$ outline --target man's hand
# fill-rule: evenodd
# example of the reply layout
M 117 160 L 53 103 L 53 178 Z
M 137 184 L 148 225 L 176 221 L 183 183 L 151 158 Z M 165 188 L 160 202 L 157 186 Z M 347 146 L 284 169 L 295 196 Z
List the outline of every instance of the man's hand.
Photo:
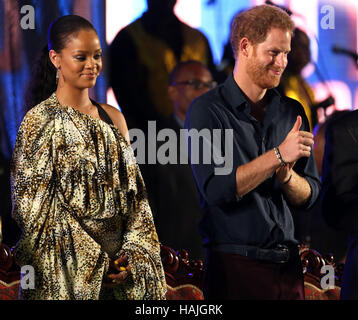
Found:
M 314 143 L 313 139 L 313 135 L 309 132 L 299 130 L 302 124 L 302 119 L 299 115 L 293 127 L 286 137 L 282 144 L 278 147 L 282 158 L 286 165 L 276 169 L 276 177 L 283 189 L 286 198 L 291 205 L 295 206 L 299 206 L 305 203 L 309 198 L 311 194 L 311 189 L 309 184 L 306 179 L 300 176 L 292 169 L 299 158 L 304 157 L 309 157 L 311 153 L 311 148 Z
M 295 124 L 282 143 L 278 148 L 282 158 L 286 165 L 285 167 L 279 167 L 279 163 L 274 151 L 273 149 L 268 152 L 245 164 L 238 166 L 236 170 L 236 186 L 237 194 L 241 197 L 250 192 L 267 179 L 276 171 L 277 177 L 280 183 L 285 185 L 286 189 L 292 185 L 298 187 L 293 189 L 292 193 L 298 192 L 298 200 L 294 199 L 293 202 L 298 203 L 305 201 L 310 194 L 310 187 L 307 181 L 303 178 L 298 177 L 292 169 L 296 161 L 302 157 L 309 157 L 311 153 L 311 147 L 313 144 L 313 135 L 309 132 L 299 130 L 302 124 L 302 118 L 298 116 Z M 292 182 L 285 184 L 290 177 L 292 173 Z M 303 187 L 303 191 L 301 194 L 300 192 Z
M 292 162 L 294 163 L 288 163 L 284 166 L 280 167 L 277 169 L 276 170 L 276 177 L 280 184 L 286 184 L 290 180 L 293 173 L 292 167 L 293 169 L 294 165 L 297 162 Z
M 291 170 L 295 162 L 302 157 L 309 157 L 311 153 L 311 148 L 314 143 L 313 134 L 309 132 L 305 131 L 301 131 L 299 130 L 302 124 L 302 120 L 301 116 L 297 116 L 297 119 L 293 127 L 279 147 L 278 147 L 282 158 L 286 163 L 290 164 L 290 168 L 285 168 Z

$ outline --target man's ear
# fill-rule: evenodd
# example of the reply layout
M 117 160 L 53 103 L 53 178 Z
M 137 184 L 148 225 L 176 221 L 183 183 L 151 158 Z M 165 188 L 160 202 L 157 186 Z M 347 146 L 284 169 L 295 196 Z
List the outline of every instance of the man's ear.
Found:
M 239 47 L 239 54 L 240 52 L 243 56 L 247 57 L 249 56 L 249 52 L 251 45 L 250 41 L 245 37 L 244 37 L 240 40 Z
M 49 52 L 49 56 L 51 61 L 56 69 L 59 69 L 60 67 L 60 57 L 59 53 L 58 53 L 54 50 L 52 48 Z

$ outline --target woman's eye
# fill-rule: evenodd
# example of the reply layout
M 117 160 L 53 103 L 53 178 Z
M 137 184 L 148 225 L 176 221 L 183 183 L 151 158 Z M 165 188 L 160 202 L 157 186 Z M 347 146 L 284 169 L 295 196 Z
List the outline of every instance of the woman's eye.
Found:
M 98 54 L 93 57 L 96 59 L 100 59 L 102 56 L 102 54 Z
M 77 56 L 75 57 L 77 60 L 84 61 L 85 59 L 85 57 L 81 56 Z

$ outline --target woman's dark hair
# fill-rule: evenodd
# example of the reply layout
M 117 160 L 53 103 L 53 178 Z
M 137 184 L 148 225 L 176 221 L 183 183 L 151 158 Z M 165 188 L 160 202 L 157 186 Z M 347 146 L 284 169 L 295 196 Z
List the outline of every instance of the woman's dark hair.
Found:
M 67 43 L 82 30 L 91 30 L 96 31 L 92 24 L 87 20 L 80 16 L 74 15 L 67 15 L 59 18 L 50 24 L 47 39 L 47 43 L 41 51 L 35 63 L 32 74 L 25 97 L 26 108 L 29 109 L 38 104 L 49 97 L 57 89 L 56 78 L 56 70 L 49 57 L 49 50 L 53 49 L 54 51 L 59 52 L 66 47 Z

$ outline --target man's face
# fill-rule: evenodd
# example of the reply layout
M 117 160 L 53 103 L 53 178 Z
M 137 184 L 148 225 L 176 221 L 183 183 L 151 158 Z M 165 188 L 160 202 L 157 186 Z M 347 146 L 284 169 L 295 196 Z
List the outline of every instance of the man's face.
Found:
M 289 31 L 285 31 L 277 28 L 272 28 L 268 33 L 265 41 L 251 46 L 251 48 L 248 59 L 247 68 L 247 72 L 253 83 L 263 89 L 267 89 L 277 87 L 279 84 L 281 76 L 287 64 L 287 55 L 290 51 L 291 35 Z
M 213 85 L 213 79 L 210 71 L 206 68 L 199 64 L 194 63 L 183 67 L 178 73 L 175 79 L 175 83 L 169 87 L 169 96 L 173 103 L 175 111 L 180 114 L 185 116 L 186 112 L 189 107 L 190 103 L 196 98 L 209 90 L 211 85 Z

